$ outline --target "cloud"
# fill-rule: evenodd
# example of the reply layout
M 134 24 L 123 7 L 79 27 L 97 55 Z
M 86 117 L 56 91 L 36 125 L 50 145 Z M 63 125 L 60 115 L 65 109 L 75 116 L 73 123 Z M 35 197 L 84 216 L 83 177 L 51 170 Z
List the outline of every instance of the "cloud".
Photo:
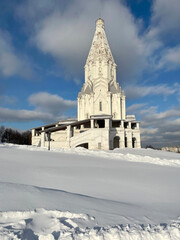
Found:
M 26 109 L 19 110 L 15 110 L 7 108 L 0 108 L 0 122 L 26 122 L 35 121 L 39 120 L 45 123 L 55 122 L 65 118 L 65 116 L 69 110 L 73 109 L 76 105 L 76 101 L 66 100 L 57 95 L 53 95 L 46 92 L 39 92 L 41 93 L 36 93 L 31 95 L 28 99 L 29 103 L 35 108 L 32 110 L 24 110 Z
M 29 103 L 33 106 L 34 106 L 37 111 L 47 112 L 57 116 L 59 114 L 61 114 L 73 108 L 77 105 L 76 101 L 66 100 L 59 96 L 54 94 L 50 94 L 46 92 L 40 92 L 38 93 L 32 94 L 28 99 Z
M 15 50 L 12 44 L 10 35 L 6 32 L 5 32 L 0 29 L 0 74 L 3 76 L 8 77 L 12 76 L 17 75 L 28 78 L 32 76 L 33 73 L 28 62 L 29 61 L 26 61 L 25 57 L 19 55 Z
M 144 50 L 146 58 L 146 72 L 159 72 L 159 70 L 168 71 L 175 70 L 180 68 L 179 52 L 180 52 L 179 48 L 180 34 L 179 22 L 180 22 L 180 0 L 154 0 L 152 4 L 152 13 L 149 26 L 144 32 L 142 36 L 146 46 Z
M 144 97 L 150 95 L 161 95 L 166 97 L 175 93 L 177 90 L 176 86 L 172 86 L 170 87 L 166 85 L 168 84 L 160 84 L 158 85 L 151 86 L 133 85 L 127 85 L 127 87 L 125 87 L 125 90 L 126 96 L 128 99 L 132 99 Z
M 52 121 L 56 119 L 55 118 L 52 114 L 48 113 L 41 112 L 37 111 L 25 110 L 14 110 L 6 108 L 0 108 L 0 122 L 27 122 L 31 121 L 40 120 L 46 122 Z
M 180 40 L 180 31 L 179 27 L 180 17 L 180 1 L 178 0 L 170 0 L 172 1 L 166 0 L 155 0 L 153 3 L 152 10 L 151 29 L 151 30 L 154 34 L 152 35 L 155 35 L 162 39 L 164 40 L 162 41 L 168 41 L 169 39 L 177 41 Z
M 29 32 L 31 38 L 31 42 L 41 51 L 52 56 L 65 68 L 67 73 L 74 77 L 82 76 L 85 63 L 94 33 L 95 29 L 95 20 L 98 18 L 100 10 L 102 16 L 105 21 L 105 26 L 108 39 L 114 56 L 119 69 L 119 74 L 122 80 L 126 78 L 130 79 L 141 71 L 144 66 L 144 42 L 139 36 L 140 27 L 126 5 L 117 0 L 107 1 L 95 0 L 89 1 L 77 0 L 71 1 L 67 4 L 61 1 L 41 1 L 29 0 L 19 6 L 16 11 L 18 16 L 29 24 L 31 30 Z
M 167 70 L 168 71 L 180 68 L 180 45 L 177 46 L 172 48 L 166 49 L 162 55 L 162 56 L 157 67 L 158 68 L 163 68 Z
M 136 110 L 136 114 L 140 119 L 141 123 L 140 127 L 141 131 L 141 136 L 142 146 L 144 147 L 147 145 L 153 145 L 154 147 L 171 146 L 179 145 L 180 144 L 179 140 L 179 136 L 177 133 L 179 132 L 180 126 L 180 107 L 174 107 L 162 112 L 159 112 L 157 106 L 154 106 L 148 107 L 148 104 L 143 104 L 145 105 L 139 104 L 134 104 L 128 108 L 128 112 L 131 113 L 131 111 Z
M 143 108 L 142 107 L 146 106 L 146 103 L 141 103 L 139 104 L 134 104 L 128 107 L 127 110 L 128 114 L 132 114 L 138 110 Z
M 143 20 L 135 18 L 126 4 L 126 1 L 110 0 L 94 0 L 90 1 L 76 0 L 67 1 L 43 0 L 35 1 L 37 0 L 26 0 L 17 6 L 16 11 L 16 15 L 27 24 L 26 30 L 32 44 L 45 54 L 51 55 L 63 68 L 67 77 L 77 82 L 77 79 L 81 79 L 84 73 L 83 69 L 95 30 L 95 21 L 98 17 L 100 12 L 102 17 L 105 21 L 105 28 L 112 52 L 118 67 L 117 70 L 117 75 L 123 85 L 125 81 L 128 82 L 137 82 L 143 72 L 155 72 L 161 69 L 168 71 L 173 70 L 180 67 L 179 60 L 177 41 L 173 47 L 165 45 L 168 41 L 172 40 L 172 36 L 177 36 L 173 39 L 180 39 L 179 23 L 180 21 L 180 4 L 179 0 L 154 0 L 152 4 L 152 14 L 149 25 L 147 29 L 143 28 Z

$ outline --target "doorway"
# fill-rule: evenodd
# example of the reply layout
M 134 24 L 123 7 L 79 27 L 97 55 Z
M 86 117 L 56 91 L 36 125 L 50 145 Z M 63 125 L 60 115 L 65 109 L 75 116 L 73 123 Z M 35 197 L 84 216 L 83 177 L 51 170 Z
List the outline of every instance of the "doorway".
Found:
M 113 148 L 116 149 L 114 148 L 119 148 L 120 146 L 120 138 L 121 137 L 118 136 L 114 137 L 113 142 Z

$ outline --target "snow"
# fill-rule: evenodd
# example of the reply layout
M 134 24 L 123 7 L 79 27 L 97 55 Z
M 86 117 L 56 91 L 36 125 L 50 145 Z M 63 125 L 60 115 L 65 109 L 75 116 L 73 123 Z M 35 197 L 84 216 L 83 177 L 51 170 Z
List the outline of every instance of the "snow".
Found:
M 117 149 L 113 151 L 92 151 L 81 148 L 69 149 L 62 149 L 50 151 L 44 149 L 31 146 L 24 146 L 9 144 L 0 144 L 0 239 L 25 239 L 29 240 L 36 239 L 121 239 L 145 239 L 149 240 L 160 239 L 180 239 L 180 193 L 179 189 L 180 175 L 180 154 L 147 149 Z

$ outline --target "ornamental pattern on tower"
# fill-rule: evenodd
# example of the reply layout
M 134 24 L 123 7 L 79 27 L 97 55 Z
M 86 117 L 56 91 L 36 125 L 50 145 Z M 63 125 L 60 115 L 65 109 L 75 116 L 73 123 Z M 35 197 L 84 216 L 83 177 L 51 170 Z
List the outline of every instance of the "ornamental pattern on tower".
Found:
M 100 63 L 103 59 L 109 61 L 110 61 L 113 63 L 115 63 L 108 43 L 104 28 L 104 22 L 102 19 L 98 19 L 96 23 L 96 29 L 91 47 L 86 63 L 86 64 L 93 63 L 98 59 Z

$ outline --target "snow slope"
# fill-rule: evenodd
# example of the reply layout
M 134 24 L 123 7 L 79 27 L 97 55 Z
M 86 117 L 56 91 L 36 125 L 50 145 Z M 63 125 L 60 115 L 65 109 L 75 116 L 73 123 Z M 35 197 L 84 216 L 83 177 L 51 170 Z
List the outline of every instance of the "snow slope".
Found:
M 21 146 L 9 144 L 4 145 L 0 144 L 0 239 L 42 239 L 137 239 L 180 239 L 180 192 L 179 188 L 180 184 L 180 154 L 152 150 L 138 149 L 128 149 L 109 151 L 91 151 L 80 148 L 73 149 L 50 151 L 30 146 Z

